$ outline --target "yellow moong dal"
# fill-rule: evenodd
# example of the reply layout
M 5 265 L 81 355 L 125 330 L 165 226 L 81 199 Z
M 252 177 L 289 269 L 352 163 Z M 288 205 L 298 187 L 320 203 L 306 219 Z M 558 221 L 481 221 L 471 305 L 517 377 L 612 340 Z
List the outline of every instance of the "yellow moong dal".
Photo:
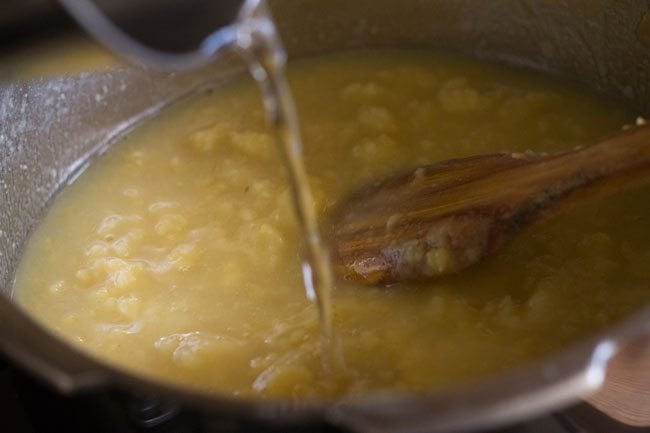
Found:
M 265 120 L 258 89 L 252 81 L 242 78 L 214 92 L 177 106 L 138 128 L 58 196 L 29 242 L 17 274 L 14 296 L 33 316 L 82 349 L 139 374 L 209 392 L 250 397 L 330 398 L 388 389 L 435 390 L 512 367 L 554 351 L 625 316 L 650 300 L 650 222 L 649 187 L 641 187 L 602 199 L 588 201 L 563 214 L 533 226 L 491 258 L 470 269 L 431 284 L 388 288 L 368 288 L 339 283 L 334 291 L 334 328 L 346 363 L 343 370 L 326 372 L 321 364 L 319 324 L 316 309 L 305 297 L 300 269 L 301 246 L 283 168 Z M 307 165 L 319 215 L 324 216 L 354 190 L 376 178 L 450 158 L 493 152 L 558 151 L 590 143 L 621 128 L 631 118 L 621 107 L 526 71 L 421 52 L 358 52 L 296 62 L 288 71 L 302 121 Z

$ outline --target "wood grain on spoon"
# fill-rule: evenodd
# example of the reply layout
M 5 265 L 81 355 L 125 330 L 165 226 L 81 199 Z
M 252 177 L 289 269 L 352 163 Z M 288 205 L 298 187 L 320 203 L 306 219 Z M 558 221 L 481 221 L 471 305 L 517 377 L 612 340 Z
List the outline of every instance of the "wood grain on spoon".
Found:
M 614 190 L 650 176 L 650 124 L 623 131 L 594 145 L 553 155 L 509 154 L 493 154 L 446 161 L 391 178 L 355 193 L 335 215 L 332 236 L 332 260 L 337 274 L 342 278 L 370 285 L 385 285 L 398 282 L 421 281 L 456 272 L 476 263 L 511 239 L 521 230 L 544 215 L 579 196 L 581 192 Z

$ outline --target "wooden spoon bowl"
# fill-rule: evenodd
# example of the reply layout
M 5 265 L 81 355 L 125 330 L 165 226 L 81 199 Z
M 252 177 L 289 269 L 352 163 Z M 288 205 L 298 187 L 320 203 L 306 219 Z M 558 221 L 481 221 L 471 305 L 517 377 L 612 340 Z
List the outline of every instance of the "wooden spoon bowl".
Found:
M 594 145 L 552 155 L 524 154 L 492 154 L 445 161 L 384 180 L 361 190 L 348 199 L 334 216 L 332 238 L 332 261 L 336 274 L 341 278 L 368 285 L 387 285 L 392 283 L 428 280 L 459 271 L 478 262 L 513 238 L 519 231 L 548 214 L 577 200 L 596 193 L 612 193 L 624 187 L 650 178 L 650 126 L 644 125 L 623 131 Z

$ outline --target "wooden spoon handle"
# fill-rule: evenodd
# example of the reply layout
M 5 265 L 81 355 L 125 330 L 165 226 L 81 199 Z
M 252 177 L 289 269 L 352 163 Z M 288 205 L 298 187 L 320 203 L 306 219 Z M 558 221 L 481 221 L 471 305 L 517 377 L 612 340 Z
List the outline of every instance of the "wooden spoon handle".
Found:
M 521 167 L 512 172 L 519 176 L 511 178 L 521 185 L 522 190 L 527 187 L 531 189 L 538 189 L 548 194 L 561 196 L 565 193 L 604 179 L 616 181 L 618 174 L 631 179 L 630 173 L 634 173 L 644 170 L 650 163 L 650 125 L 645 125 L 621 132 L 594 145 L 555 155 L 543 157 L 531 163 L 530 168 Z

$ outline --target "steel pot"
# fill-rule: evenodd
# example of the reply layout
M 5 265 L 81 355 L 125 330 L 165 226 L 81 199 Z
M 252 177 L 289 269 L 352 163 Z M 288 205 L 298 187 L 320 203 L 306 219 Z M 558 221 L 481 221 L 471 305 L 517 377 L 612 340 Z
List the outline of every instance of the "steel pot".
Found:
M 138 393 L 152 393 L 211 414 L 244 420 L 258 420 L 271 425 L 312 425 L 315 421 L 363 432 L 436 432 L 463 431 L 505 425 L 561 407 L 595 391 L 603 383 L 609 359 L 631 341 L 650 335 L 650 308 L 646 308 L 616 326 L 538 362 L 452 390 L 429 395 L 380 395 L 319 405 L 285 401 L 254 402 L 204 395 L 147 380 L 82 354 L 39 325 L 11 301 L 12 277 L 27 237 L 56 191 L 70 181 L 91 159 L 144 118 L 152 116 L 171 102 L 242 72 L 245 68 L 233 54 L 224 53 L 215 63 L 197 72 L 175 75 L 158 75 L 131 68 L 6 84 L 0 88 L 0 289 L 0 343 L 3 351 L 66 394 L 98 387 L 116 387 Z M 602 1 L 494 0 L 486 3 L 469 0 L 271 0 L 271 6 L 291 58 L 361 47 L 429 47 L 465 53 L 476 57 L 511 63 L 565 77 L 604 95 L 622 100 L 642 114 L 650 108 L 650 90 L 646 85 L 650 59 L 650 32 L 645 32 L 648 3 L 636 0 Z

